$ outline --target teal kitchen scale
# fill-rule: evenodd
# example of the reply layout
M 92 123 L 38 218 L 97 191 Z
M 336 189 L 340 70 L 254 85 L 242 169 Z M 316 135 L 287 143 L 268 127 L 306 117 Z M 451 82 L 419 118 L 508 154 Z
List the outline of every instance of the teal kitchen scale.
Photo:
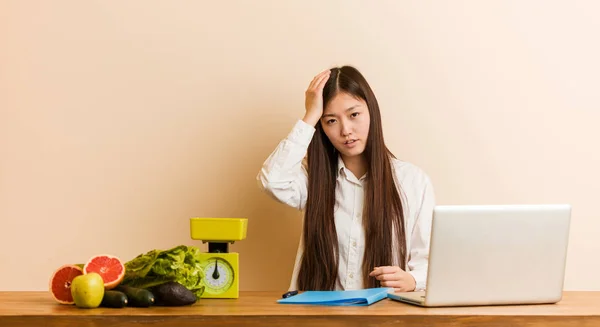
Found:
M 247 218 L 205 218 L 196 217 L 190 219 L 190 226 L 191 238 L 195 240 L 201 240 L 205 243 L 208 243 L 208 252 L 204 252 L 200 254 L 201 265 L 204 275 L 203 277 L 205 288 L 204 292 L 201 298 L 239 298 L 239 254 L 234 252 L 229 252 L 229 245 L 246 238 L 247 230 Z

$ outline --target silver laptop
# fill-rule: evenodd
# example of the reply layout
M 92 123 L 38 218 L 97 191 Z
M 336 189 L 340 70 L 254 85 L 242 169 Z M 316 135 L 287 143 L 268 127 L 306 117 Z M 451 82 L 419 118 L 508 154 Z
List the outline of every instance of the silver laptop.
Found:
M 438 206 L 434 208 L 427 282 L 427 287 L 425 292 L 388 293 L 390 299 L 427 307 L 555 303 L 560 301 L 562 297 L 571 213 L 571 206 L 567 204 L 562 205 L 470 205 Z

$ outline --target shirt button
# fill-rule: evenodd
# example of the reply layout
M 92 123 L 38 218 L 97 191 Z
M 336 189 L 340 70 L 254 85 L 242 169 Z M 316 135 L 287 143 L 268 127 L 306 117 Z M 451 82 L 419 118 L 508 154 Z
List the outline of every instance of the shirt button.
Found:
M 353 241 L 352 246 L 355 247 L 357 246 L 356 241 Z
M 352 279 L 353 278 L 353 274 L 351 274 L 348 276 Z

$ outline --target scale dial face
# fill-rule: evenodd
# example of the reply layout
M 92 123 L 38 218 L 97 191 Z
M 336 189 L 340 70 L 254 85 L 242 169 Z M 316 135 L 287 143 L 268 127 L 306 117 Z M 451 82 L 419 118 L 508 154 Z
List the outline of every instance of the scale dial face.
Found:
M 226 292 L 232 286 L 234 279 L 238 277 L 234 275 L 234 271 L 229 262 L 222 258 L 217 257 L 213 257 L 206 260 L 202 266 L 204 275 L 205 292 L 212 294 L 220 294 Z

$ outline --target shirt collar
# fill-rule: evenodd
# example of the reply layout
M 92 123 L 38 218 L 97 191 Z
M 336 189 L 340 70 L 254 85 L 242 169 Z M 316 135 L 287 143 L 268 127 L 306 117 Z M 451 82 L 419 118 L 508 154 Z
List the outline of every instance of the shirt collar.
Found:
M 340 179 L 338 178 L 344 177 L 349 181 L 360 185 L 362 181 L 364 181 L 366 174 L 359 180 L 345 165 L 341 157 L 342 156 L 338 154 L 338 168 L 337 172 L 338 180 Z
M 341 157 L 342 156 L 338 154 L 338 175 L 344 172 L 345 169 L 347 169 Z

